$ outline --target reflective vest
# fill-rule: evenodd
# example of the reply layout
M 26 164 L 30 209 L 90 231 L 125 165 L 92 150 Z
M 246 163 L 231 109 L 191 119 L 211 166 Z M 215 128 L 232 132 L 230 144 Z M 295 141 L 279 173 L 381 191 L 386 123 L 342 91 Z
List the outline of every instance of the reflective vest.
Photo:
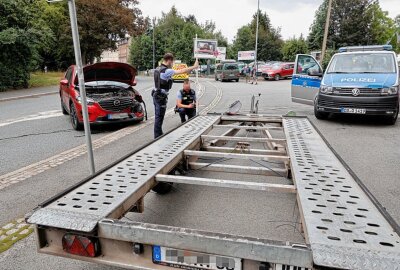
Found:
M 181 102 L 183 105 L 187 105 L 192 104 L 195 100 L 195 91 L 191 89 L 189 92 L 183 91 L 185 90 L 180 90 L 182 98 Z
M 165 73 L 168 68 L 166 65 L 162 64 L 154 71 L 154 79 L 156 91 L 157 90 L 163 89 L 169 91 L 172 87 L 172 82 L 173 84 L 172 78 L 168 80 L 165 80 L 161 78 L 161 74 L 164 73 Z

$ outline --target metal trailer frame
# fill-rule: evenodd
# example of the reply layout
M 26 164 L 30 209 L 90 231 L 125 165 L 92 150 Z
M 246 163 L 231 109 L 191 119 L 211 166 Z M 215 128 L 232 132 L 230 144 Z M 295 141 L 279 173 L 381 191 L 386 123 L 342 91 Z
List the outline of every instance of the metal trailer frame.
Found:
M 237 115 L 233 116 L 210 114 L 197 117 L 132 153 L 42 204 L 26 217 L 27 221 L 35 225 L 38 252 L 81 260 L 135 269 L 172 269 L 152 262 L 152 245 L 242 259 L 242 269 L 322 269 L 326 268 L 349 269 L 400 269 L 400 230 L 397 224 L 332 148 L 307 118 L 258 115 Z M 120 220 L 129 211 L 143 212 L 144 197 L 154 186 L 163 182 L 275 192 L 296 193 L 306 245 L 160 225 Z M 267 176 L 278 173 L 293 178 L 293 185 L 288 185 L 203 178 L 168 174 L 179 165 L 193 169 Z M 67 233 L 96 237 L 100 242 L 101 254 L 95 258 L 82 257 L 69 254 L 62 250 L 61 238 Z M 251 167 L 197 162 L 198 157 L 267 160 L 282 163 L 282 168 Z M 261 138 L 236 136 L 240 130 L 261 130 L 266 137 Z M 211 130 L 225 128 L 225 133 L 219 136 L 208 134 Z M 286 139 L 274 138 L 269 131 L 281 131 Z M 265 143 L 269 149 L 253 148 L 254 143 Z M 140 245 L 140 252 L 133 252 L 135 245 Z M 236 147 L 226 147 L 228 142 Z

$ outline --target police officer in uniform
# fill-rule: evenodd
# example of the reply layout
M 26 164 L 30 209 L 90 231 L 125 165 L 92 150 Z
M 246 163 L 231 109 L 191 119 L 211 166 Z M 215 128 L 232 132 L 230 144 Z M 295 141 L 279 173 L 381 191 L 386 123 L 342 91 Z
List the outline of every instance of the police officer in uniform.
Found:
M 190 80 L 186 79 L 183 84 L 183 89 L 177 92 L 177 104 L 176 106 L 180 116 L 182 124 L 186 121 L 186 115 L 188 119 L 188 120 L 192 118 L 196 115 L 196 94 L 194 90 L 190 88 Z
M 154 78 L 155 86 L 152 92 L 154 107 L 155 105 L 155 113 L 154 134 L 154 138 L 157 138 L 163 135 L 162 126 L 164 118 L 166 111 L 169 91 L 172 87 L 173 82 L 172 80 L 172 76 L 178 74 L 189 73 L 195 69 L 199 67 L 197 58 L 194 66 L 179 70 L 173 70 L 172 67 L 174 60 L 174 56 L 170 53 L 166 53 L 163 58 L 163 62 L 154 72 Z

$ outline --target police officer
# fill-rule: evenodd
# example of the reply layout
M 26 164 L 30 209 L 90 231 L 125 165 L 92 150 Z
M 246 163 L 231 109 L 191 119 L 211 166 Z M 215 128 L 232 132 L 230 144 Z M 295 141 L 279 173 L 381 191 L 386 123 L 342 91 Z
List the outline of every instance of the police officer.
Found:
M 188 120 L 192 118 L 196 115 L 196 95 L 195 90 L 191 89 L 190 82 L 187 78 L 183 83 L 183 89 L 177 92 L 177 102 L 176 106 L 180 116 L 182 124 L 186 121 L 186 115 L 188 119 Z
M 195 69 L 199 67 L 197 58 L 194 66 L 183 69 L 177 70 L 173 70 L 172 67 L 174 60 L 174 56 L 170 53 L 166 53 L 163 58 L 163 62 L 154 72 L 154 77 L 155 87 L 152 92 L 154 107 L 155 105 L 155 113 L 154 134 L 154 138 L 157 138 L 163 135 L 162 126 L 164 118 L 166 111 L 169 91 L 172 87 L 173 82 L 172 80 L 172 76 L 178 74 L 189 73 Z

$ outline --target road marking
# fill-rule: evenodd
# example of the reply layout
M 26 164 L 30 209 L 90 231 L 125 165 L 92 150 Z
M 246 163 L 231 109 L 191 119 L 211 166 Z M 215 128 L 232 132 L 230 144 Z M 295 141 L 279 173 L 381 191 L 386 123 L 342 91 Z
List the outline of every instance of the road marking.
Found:
M 68 150 L 44 160 L 37 162 L 14 171 L 0 176 L 0 190 L 12 185 L 20 182 L 58 166 L 68 161 L 86 154 L 86 145 L 81 145 L 69 150 Z M 93 141 L 93 151 L 100 148 L 138 131 L 154 123 L 154 115 L 146 121 L 134 126 L 124 128 L 104 136 Z M 199 99 L 205 94 L 205 87 L 203 86 L 199 92 Z M 172 108 L 167 111 L 166 116 L 171 116 L 174 112 L 174 108 Z
M 29 121 L 38 120 L 56 117 L 63 116 L 62 112 L 59 110 L 53 110 L 51 111 L 40 112 L 35 114 L 34 114 L 17 118 L 13 119 L 6 120 L 4 121 L 0 121 L 0 127 L 2 127 L 13 124 L 23 122 Z
M 5 187 L 24 180 L 28 179 L 28 178 L 43 172 L 49 169 L 60 165 L 87 152 L 84 145 L 72 149 L 45 160 L 28 166 L 0 177 L 0 190 Z M 0 253 L 1 253 L 11 248 L 14 244 L 30 235 L 34 230 L 34 225 L 27 224 L 23 218 L 20 218 L 1 227 L 0 228 Z M 129 134 L 137 131 L 149 125 L 154 122 L 154 115 L 147 122 L 143 123 L 138 126 L 125 128 L 103 137 L 94 141 L 94 149 L 96 149 Z M 217 93 L 213 100 L 206 108 L 201 111 L 201 114 L 205 114 L 218 104 L 222 96 L 222 90 L 216 87 Z M 204 85 L 200 85 L 198 93 L 198 98 L 201 98 L 205 93 L 206 89 Z M 167 111 L 166 116 L 175 113 L 173 108 Z M 104 140 L 101 140 L 105 137 L 109 137 Z M 6 181 L 10 179 L 10 183 Z M 28 171 L 25 175 L 25 171 Z
M 19 96 L 7 98 L 0 99 L 0 102 L 12 101 L 15 100 L 27 98 L 32 98 L 39 97 L 43 96 L 50 95 L 58 94 L 60 92 L 58 91 L 51 91 L 53 92 L 48 92 L 35 94 Z

